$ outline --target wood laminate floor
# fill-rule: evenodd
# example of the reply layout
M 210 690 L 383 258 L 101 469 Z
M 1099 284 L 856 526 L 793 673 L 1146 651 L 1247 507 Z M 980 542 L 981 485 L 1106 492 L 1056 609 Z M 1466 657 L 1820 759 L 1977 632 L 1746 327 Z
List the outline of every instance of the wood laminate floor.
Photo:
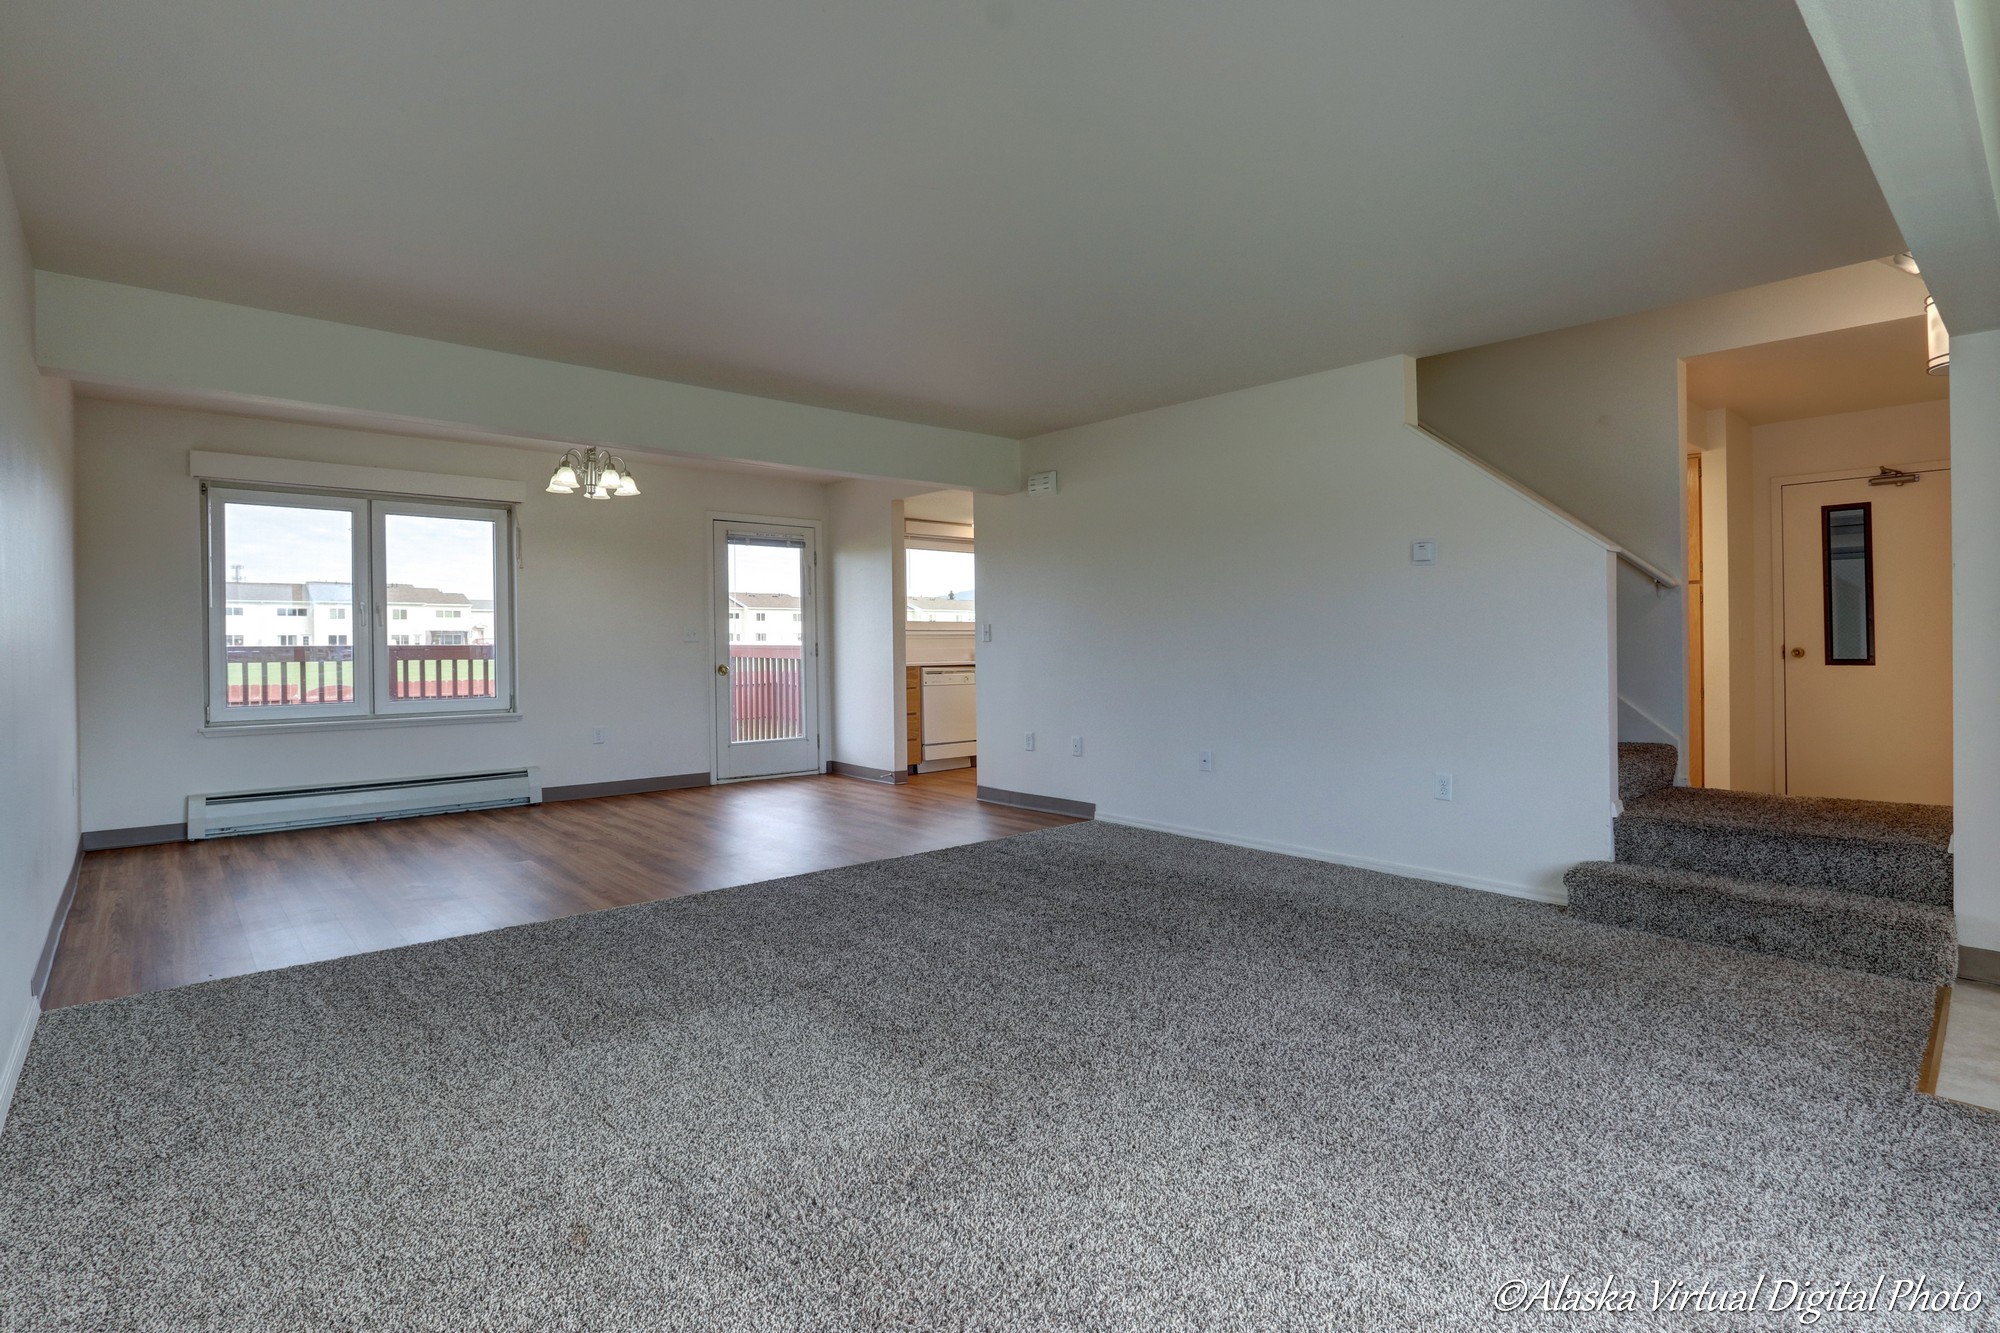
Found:
M 898 787 L 839 777 L 797 778 L 87 854 L 42 1005 L 52 1008 L 926 851 L 1074 822 L 1066 817 L 976 802 L 974 768 L 919 776 Z

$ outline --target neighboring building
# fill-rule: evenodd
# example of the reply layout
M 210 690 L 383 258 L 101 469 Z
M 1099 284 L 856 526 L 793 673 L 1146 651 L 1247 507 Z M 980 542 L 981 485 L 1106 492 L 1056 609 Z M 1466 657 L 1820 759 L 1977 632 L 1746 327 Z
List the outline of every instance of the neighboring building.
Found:
M 428 587 L 393 583 L 388 586 L 387 631 L 389 645 L 458 645 L 491 643 L 494 626 L 494 609 L 492 599 L 473 599 L 464 594 Z
M 906 622 L 972 622 L 975 618 L 975 602 L 970 591 L 962 593 L 955 592 L 944 597 L 906 597 Z
M 739 592 L 730 594 L 728 610 L 729 643 L 748 645 L 801 645 L 803 640 L 802 605 L 799 596 L 788 594 Z
M 338 582 L 268 583 L 236 581 L 225 584 L 226 647 L 351 646 L 355 635 L 352 586 Z M 391 647 L 489 644 L 494 626 L 492 599 L 473 599 L 464 594 L 408 584 L 390 584 L 385 629 Z

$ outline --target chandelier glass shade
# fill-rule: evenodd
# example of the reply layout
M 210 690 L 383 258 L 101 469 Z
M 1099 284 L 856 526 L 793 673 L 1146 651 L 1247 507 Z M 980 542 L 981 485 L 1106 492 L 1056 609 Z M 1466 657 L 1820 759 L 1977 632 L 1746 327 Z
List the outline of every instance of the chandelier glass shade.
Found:
M 640 495 L 640 489 L 623 459 L 594 446 L 586 449 L 567 451 L 554 471 L 546 488 L 547 493 L 568 494 L 580 491 L 588 500 Z

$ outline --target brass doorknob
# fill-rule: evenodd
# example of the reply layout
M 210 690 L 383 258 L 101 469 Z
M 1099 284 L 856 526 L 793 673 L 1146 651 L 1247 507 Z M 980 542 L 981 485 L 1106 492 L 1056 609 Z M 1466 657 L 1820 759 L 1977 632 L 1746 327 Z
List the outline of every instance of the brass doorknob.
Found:
M 718 664 L 717 669 L 717 674 L 724 676 L 729 675 L 729 668 L 727 664 Z
M 1805 655 L 1805 650 L 1801 647 L 1794 647 L 1790 649 L 1790 655 L 1794 658 L 1803 658 Z

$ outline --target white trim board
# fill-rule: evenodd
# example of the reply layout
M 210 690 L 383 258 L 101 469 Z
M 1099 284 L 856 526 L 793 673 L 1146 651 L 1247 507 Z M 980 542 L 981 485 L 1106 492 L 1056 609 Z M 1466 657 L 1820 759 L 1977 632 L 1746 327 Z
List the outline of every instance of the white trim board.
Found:
M 826 520 L 821 518 L 794 518 L 709 509 L 703 513 L 707 532 L 706 637 L 711 661 L 721 644 L 716 640 L 720 609 L 715 599 L 718 572 L 715 563 L 714 525 L 718 523 L 766 524 L 774 526 L 807 528 L 813 532 L 813 562 L 810 574 L 812 599 L 815 608 L 814 679 L 820 702 L 816 719 L 816 762 L 811 772 L 823 773 L 832 748 L 827 742 L 833 728 L 829 643 L 832 638 L 830 580 L 823 571 L 826 561 Z M 738 781 L 761 781 L 769 778 L 723 779 L 720 725 L 713 688 L 709 693 L 709 746 L 711 754 L 711 782 L 716 786 Z
M 8 1049 L 4 1066 L 0 1066 L 0 1132 L 4 1131 L 6 1121 L 41 1013 L 39 997 L 31 997 L 23 1013 L 22 1023 L 15 1033 Z
M 1144 819 L 1100 810 L 1095 817 L 1099 822 L 1134 827 L 1393 875 L 1405 878 L 1433 882 L 1565 907 L 1568 901 L 1566 889 L 1517 884 L 1424 867 L 1386 862 L 1276 841 L 1240 837 L 1214 831 Z
M 406 471 L 397 469 L 191 450 L 189 456 L 189 475 L 203 480 L 296 486 L 308 488 L 518 504 L 526 501 L 527 487 L 522 481 Z

